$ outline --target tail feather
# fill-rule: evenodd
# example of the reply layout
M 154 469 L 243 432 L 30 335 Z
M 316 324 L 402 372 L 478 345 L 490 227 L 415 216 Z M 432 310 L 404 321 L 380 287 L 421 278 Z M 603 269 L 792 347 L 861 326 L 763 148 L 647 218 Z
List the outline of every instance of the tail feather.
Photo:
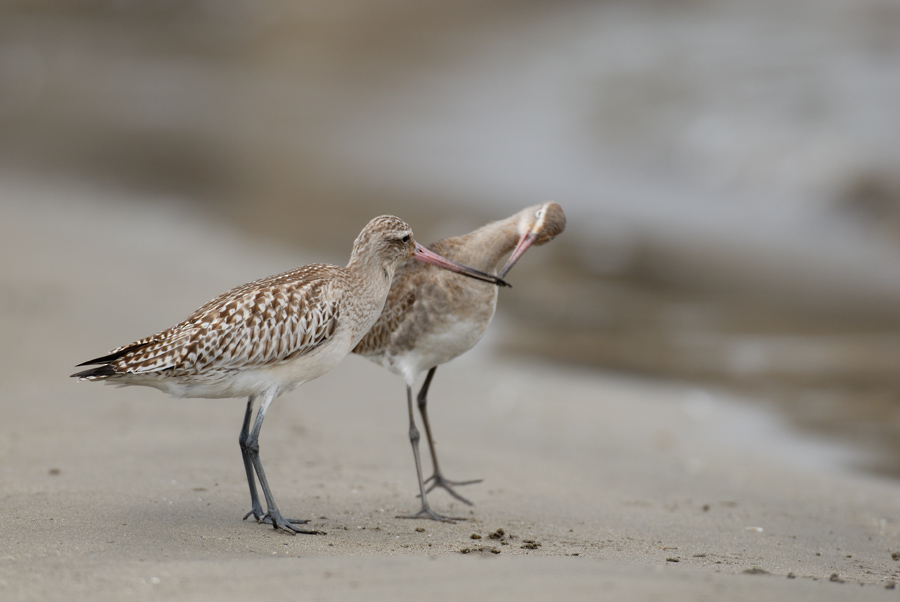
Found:
M 77 364 L 77 367 L 93 365 L 99 365 L 96 367 L 70 375 L 70 377 L 81 378 L 103 378 L 115 375 L 117 373 L 112 363 L 126 355 L 147 345 L 151 341 L 145 341 L 120 348 L 107 355 L 103 356 Z

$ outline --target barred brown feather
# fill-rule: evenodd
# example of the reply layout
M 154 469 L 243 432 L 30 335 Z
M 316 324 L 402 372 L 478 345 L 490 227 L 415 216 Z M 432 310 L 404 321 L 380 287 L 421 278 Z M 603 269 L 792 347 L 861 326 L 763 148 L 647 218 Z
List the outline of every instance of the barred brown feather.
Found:
M 292 360 L 309 352 L 325 342 L 333 335 L 340 316 L 338 300 L 331 292 L 336 266 L 316 264 L 242 285 L 211 300 L 174 327 L 111 351 L 109 355 L 90 363 L 103 363 L 105 359 L 114 372 L 99 372 L 85 377 L 89 380 L 101 380 L 123 374 L 146 374 L 166 372 L 169 377 L 181 377 L 201 374 L 207 371 L 225 371 L 265 365 Z

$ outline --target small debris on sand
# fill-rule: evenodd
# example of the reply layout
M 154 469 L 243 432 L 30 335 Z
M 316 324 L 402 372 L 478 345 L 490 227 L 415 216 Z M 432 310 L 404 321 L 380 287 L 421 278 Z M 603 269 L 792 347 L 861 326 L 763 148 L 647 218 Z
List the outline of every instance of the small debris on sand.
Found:
M 460 554 L 483 553 L 500 554 L 501 550 L 495 547 L 483 546 L 477 546 L 471 548 L 467 547 L 459 550 Z

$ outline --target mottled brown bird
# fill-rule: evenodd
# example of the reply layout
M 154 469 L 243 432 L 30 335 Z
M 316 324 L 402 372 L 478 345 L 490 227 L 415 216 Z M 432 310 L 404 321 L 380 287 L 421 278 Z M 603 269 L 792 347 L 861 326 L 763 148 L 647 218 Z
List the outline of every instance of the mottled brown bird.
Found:
M 399 265 L 381 316 L 353 351 L 405 378 L 409 416 L 409 433 L 415 460 L 422 506 L 419 513 L 402 517 L 451 520 L 432 511 L 425 495 L 436 487 L 442 487 L 455 498 L 471 506 L 470 501 L 457 493 L 452 487 L 474 483 L 481 480 L 457 482 L 447 480 L 440 471 L 427 412 L 427 393 L 437 367 L 468 351 L 480 340 L 494 314 L 498 296 L 497 287 L 477 282 L 468 283 L 452 274 L 408 261 Z M 565 230 L 565 214 L 558 203 L 547 202 L 523 210 L 506 219 L 490 223 L 468 234 L 435 242 L 432 248 L 443 255 L 486 272 L 493 271 L 503 256 L 512 252 L 500 275 L 502 279 L 531 245 L 543 245 Z M 414 421 L 412 387 L 419 375 L 427 370 L 427 375 L 417 398 L 418 406 L 425 429 L 434 469 L 431 478 L 423 479 L 418 443 L 420 437 Z M 432 483 L 426 491 L 426 482 Z
M 446 260 L 415 242 L 409 225 L 394 216 L 381 216 L 369 222 L 356 239 L 347 268 L 316 263 L 240 286 L 208 302 L 175 327 L 113 350 L 109 354 L 80 364 L 98 366 L 72 375 L 80 379 L 118 385 L 141 385 L 154 387 L 176 397 L 222 398 L 249 397 L 239 440 L 251 497 L 251 510 L 246 516 L 290 533 L 318 533 L 296 527 L 309 521 L 283 518 L 272 495 L 259 456 L 259 435 L 266 412 L 275 397 L 331 370 L 349 353 L 376 321 L 383 308 L 395 270 L 400 263 L 411 258 L 486 281 L 488 287 L 503 280 Z M 258 478 L 268 507 L 263 513 L 253 475 Z M 250 427 L 255 402 L 260 401 L 252 431 Z

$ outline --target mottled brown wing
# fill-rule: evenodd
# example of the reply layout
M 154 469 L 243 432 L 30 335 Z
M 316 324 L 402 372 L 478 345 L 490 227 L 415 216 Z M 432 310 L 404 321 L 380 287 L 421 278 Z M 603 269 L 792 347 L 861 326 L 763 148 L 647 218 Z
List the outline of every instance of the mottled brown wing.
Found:
M 315 265 L 250 283 L 234 289 L 207 303 L 175 327 L 114 351 L 110 355 L 125 349 L 134 349 L 112 363 L 117 372 L 148 373 L 172 370 L 176 374 L 190 374 L 212 369 L 249 368 L 281 362 L 304 355 L 328 340 L 334 333 L 340 313 L 340 299 L 332 294 L 331 280 L 324 274 L 333 266 Z

